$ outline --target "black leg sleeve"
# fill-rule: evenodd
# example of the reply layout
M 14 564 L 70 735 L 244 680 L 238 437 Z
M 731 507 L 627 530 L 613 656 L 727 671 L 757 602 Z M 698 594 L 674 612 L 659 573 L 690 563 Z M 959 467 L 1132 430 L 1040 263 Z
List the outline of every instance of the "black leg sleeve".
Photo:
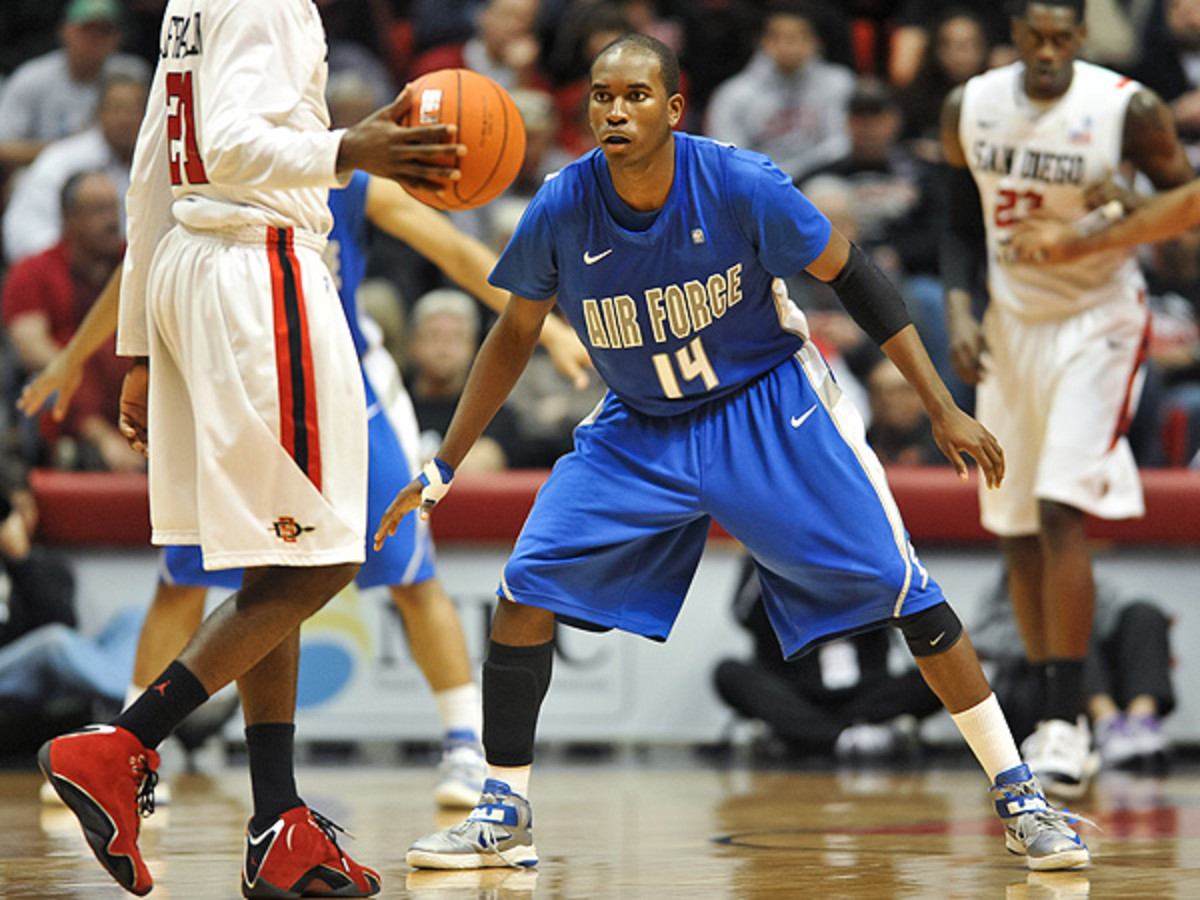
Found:
M 511 646 L 491 641 L 482 676 L 483 700 L 483 741 L 488 762 L 496 766 L 515 767 L 532 764 L 535 736 L 540 707 L 550 683 L 554 649 L 554 641 L 532 646 Z

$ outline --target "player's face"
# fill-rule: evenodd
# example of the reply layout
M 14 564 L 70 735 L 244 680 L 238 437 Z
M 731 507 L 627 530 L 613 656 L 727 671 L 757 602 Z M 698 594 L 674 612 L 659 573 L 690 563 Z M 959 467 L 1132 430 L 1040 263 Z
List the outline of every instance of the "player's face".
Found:
M 1086 36 L 1086 26 L 1077 20 L 1074 12 L 1069 8 L 1031 3 L 1023 16 L 1013 19 L 1012 31 L 1014 43 L 1026 67 L 1024 86 L 1027 94 L 1036 99 L 1051 99 L 1062 95 L 1070 85 L 1074 59 Z
M 678 122 L 682 113 L 683 99 L 679 94 L 668 95 L 662 79 L 660 63 L 654 54 L 635 48 L 623 47 L 600 56 L 593 65 L 589 103 L 589 121 L 594 134 L 610 163 L 646 160 L 669 143 L 672 129 Z

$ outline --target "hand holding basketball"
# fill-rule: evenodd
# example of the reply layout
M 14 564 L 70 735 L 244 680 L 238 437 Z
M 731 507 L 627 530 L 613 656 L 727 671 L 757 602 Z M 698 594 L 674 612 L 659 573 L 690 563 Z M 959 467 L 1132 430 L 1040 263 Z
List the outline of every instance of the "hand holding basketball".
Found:
M 378 110 L 345 131 L 339 147 L 337 166 L 339 172 L 357 169 L 406 184 L 437 191 L 446 182 L 458 177 L 456 160 L 467 149 L 456 141 L 456 126 L 437 123 L 409 127 L 399 121 L 407 116 L 413 94 L 407 86 L 391 104 Z
M 521 168 L 525 150 L 525 129 L 516 105 L 504 89 L 492 79 L 468 69 L 443 69 L 423 75 L 406 87 L 405 93 L 411 93 L 411 98 L 397 119 L 400 124 L 414 128 L 455 126 L 456 139 L 467 148 L 463 156 L 434 156 L 431 161 L 456 171 L 456 178 L 430 173 L 429 181 L 439 182 L 436 189 L 401 180 L 407 191 L 426 204 L 445 210 L 471 209 L 489 202 L 510 186 Z

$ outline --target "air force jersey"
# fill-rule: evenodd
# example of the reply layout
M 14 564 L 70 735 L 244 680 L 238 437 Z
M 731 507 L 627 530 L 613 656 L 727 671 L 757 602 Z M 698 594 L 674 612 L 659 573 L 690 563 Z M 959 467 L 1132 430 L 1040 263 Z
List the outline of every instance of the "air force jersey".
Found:
M 1000 251 L 1013 226 L 1037 209 L 1064 220 L 1076 220 L 1088 211 L 1084 198 L 1084 186 L 1114 174 L 1121 163 L 1123 130 L 1128 103 L 1142 85 L 1107 69 L 1076 60 L 1070 86 L 1063 96 L 1046 104 L 1029 99 L 1023 88 L 1024 64 L 1020 62 L 973 77 L 964 87 L 959 126 L 960 141 L 981 197 L 988 244 L 988 281 L 991 300 L 1025 319 L 1059 319 L 1105 303 L 1137 303 L 1144 283 L 1132 250 L 1116 250 L 1063 264 L 1047 266 L 1011 265 L 1002 261 Z
M 365 333 L 357 301 L 357 290 L 366 272 L 367 262 L 365 251 L 367 244 L 368 222 L 366 212 L 366 196 L 370 178 L 365 172 L 355 171 L 347 187 L 334 189 L 329 192 L 328 205 L 333 214 L 333 223 L 324 255 L 324 259 L 333 276 L 359 359 L 363 357 L 371 345 Z
M 675 177 L 666 202 L 646 231 L 630 231 L 618 224 L 611 205 L 624 206 L 612 186 L 606 160 L 600 148 L 588 153 L 543 183 L 490 277 L 493 284 L 530 300 L 556 299 L 589 351 L 597 371 L 613 392 L 631 407 L 649 415 L 674 415 L 730 393 L 770 370 L 799 349 L 806 334 L 803 317 L 787 297 L 781 279 L 806 268 L 825 248 L 831 233 L 830 223 L 768 157 L 677 131 Z M 617 212 L 627 221 L 640 215 L 626 206 Z

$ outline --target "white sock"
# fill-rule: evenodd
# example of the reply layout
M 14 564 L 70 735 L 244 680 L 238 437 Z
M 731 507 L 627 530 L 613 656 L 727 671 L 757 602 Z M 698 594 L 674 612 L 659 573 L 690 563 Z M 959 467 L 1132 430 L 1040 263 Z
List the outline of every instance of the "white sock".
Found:
M 487 778 L 502 781 L 508 785 L 511 791 L 528 799 L 528 792 L 532 766 L 510 767 L 495 766 L 489 763 L 487 767 Z
M 144 692 L 146 688 L 130 684 L 126 690 L 122 711 L 129 708 Z
M 443 733 L 470 731 L 476 741 L 482 739 L 482 708 L 479 687 L 473 682 L 468 682 L 459 686 L 435 692 L 434 699 L 440 715 Z
M 955 724 L 986 773 L 991 783 L 995 783 L 999 774 L 1021 764 L 1022 760 L 1002 710 L 994 693 L 990 693 L 987 698 L 969 709 L 951 716 Z

